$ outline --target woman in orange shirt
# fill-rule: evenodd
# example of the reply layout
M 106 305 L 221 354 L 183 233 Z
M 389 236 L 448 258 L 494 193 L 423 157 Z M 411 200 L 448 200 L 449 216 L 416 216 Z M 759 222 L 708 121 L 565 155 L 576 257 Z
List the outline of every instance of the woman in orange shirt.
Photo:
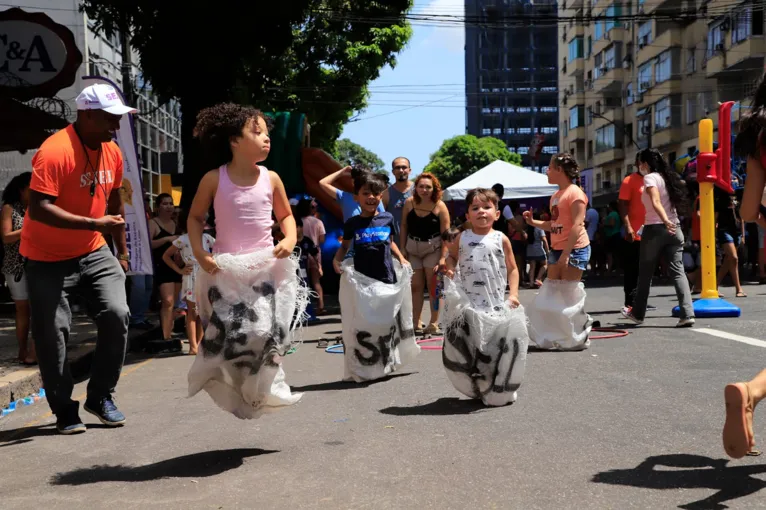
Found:
M 561 153 L 551 159 L 547 173 L 549 183 L 559 185 L 559 189 L 550 199 L 551 219 L 548 221 L 534 220 L 531 210 L 523 212 L 526 224 L 551 232 L 551 248 L 548 259 L 548 277 L 552 280 L 580 281 L 583 273 L 587 268 L 591 254 L 591 246 L 584 223 L 588 197 L 576 183 L 579 179 L 579 167 L 575 159 L 568 153 Z

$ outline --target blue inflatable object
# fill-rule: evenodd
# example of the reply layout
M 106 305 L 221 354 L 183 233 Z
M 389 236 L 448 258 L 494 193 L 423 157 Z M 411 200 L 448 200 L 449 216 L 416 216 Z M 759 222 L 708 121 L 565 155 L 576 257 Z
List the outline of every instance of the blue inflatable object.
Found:
M 741 315 L 741 309 L 723 299 L 717 298 L 707 298 L 705 299 L 698 299 L 693 302 L 693 307 L 696 318 L 709 318 L 738 317 Z M 672 309 L 672 317 L 680 317 L 680 307 L 677 306 Z

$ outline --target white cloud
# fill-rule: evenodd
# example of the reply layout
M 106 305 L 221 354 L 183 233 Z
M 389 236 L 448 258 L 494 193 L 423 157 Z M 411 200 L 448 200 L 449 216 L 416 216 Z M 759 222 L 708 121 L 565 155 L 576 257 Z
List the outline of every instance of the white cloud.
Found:
M 412 15 L 416 17 L 425 16 L 427 20 L 412 20 L 415 30 L 430 30 L 425 41 L 426 45 L 443 47 L 452 52 L 463 53 L 465 41 L 465 29 L 462 21 L 464 17 L 464 0 L 432 0 L 428 2 L 416 2 Z

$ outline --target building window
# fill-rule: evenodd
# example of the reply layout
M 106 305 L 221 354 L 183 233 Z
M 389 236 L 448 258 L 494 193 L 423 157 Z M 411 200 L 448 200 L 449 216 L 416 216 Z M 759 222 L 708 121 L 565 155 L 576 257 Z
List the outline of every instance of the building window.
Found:
M 586 58 L 590 58 L 590 57 L 592 53 L 592 45 L 593 41 L 591 36 L 588 36 L 587 40 L 586 51 L 586 55 L 585 53 Z
M 580 105 L 570 108 L 570 118 L 569 129 L 575 129 L 584 125 L 584 105 Z
M 521 127 L 517 129 L 517 133 L 520 134 L 531 134 L 532 130 L 531 131 L 531 127 Z
M 568 134 L 569 129 L 568 127 L 569 123 L 567 121 L 563 121 L 562 124 L 563 135 L 565 138 Z
M 651 62 L 648 62 L 640 67 L 639 66 L 638 75 L 638 87 L 639 93 L 643 94 L 645 92 L 652 86 L 651 80 L 652 78 L 652 66 Z
M 644 115 L 646 116 L 639 117 L 637 121 L 637 138 L 642 140 L 647 138 L 651 132 L 651 119 L 650 115 Z
M 621 22 L 616 19 L 622 14 L 622 6 L 618 4 L 612 4 L 606 9 L 606 13 L 607 19 L 605 23 L 605 31 L 608 32 L 614 28 L 618 28 L 622 26 Z
M 604 74 L 602 66 L 603 58 L 603 53 L 600 53 L 594 56 L 594 79 L 598 80 L 597 79 Z
M 646 46 L 651 43 L 652 39 L 652 21 L 648 21 L 639 25 L 638 36 L 638 42 L 639 48 Z
M 579 58 L 583 58 L 583 37 L 576 37 L 570 41 L 568 46 L 569 50 L 569 61 L 571 62 Z
M 516 153 L 521 155 L 525 155 L 528 154 L 529 148 L 530 147 L 519 147 L 516 149 Z
M 482 131 L 482 135 L 486 136 L 491 135 L 491 129 L 489 128 L 483 128 Z
M 603 66 L 607 71 L 615 68 L 615 63 L 617 55 L 617 49 L 616 45 L 611 45 L 604 53 Z
M 670 127 L 671 123 L 671 105 L 670 98 L 668 97 L 662 99 L 655 104 L 655 117 L 654 121 L 655 127 L 655 131 Z
M 593 141 L 591 140 L 589 140 L 587 146 L 587 158 L 592 158 L 593 154 Z
M 711 58 L 719 51 L 723 49 L 723 39 L 722 22 L 718 22 L 718 23 L 710 27 L 708 32 L 707 43 L 707 59 Z
M 616 147 L 615 134 L 615 124 L 610 124 L 608 125 L 596 130 L 596 137 L 595 152 L 598 153 L 615 148 Z
M 556 154 L 558 151 L 558 146 L 544 146 L 542 149 L 542 153 L 549 154 Z
M 502 133 L 502 128 L 494 128 L 493 131 L 493 135 L 501 135 Z
M 697 103 L 696 98 L 692 97 L 688 97 L 686 101 L 686 120 L 687 124 L 691 124 L 697 122 Z
M 545 134 L 555 134 L 558 132 L 558 128 L 556 127 L 551 126 L 541 127 L 541 132 Z
M 595 23 L 593 37 L 593 41 L 597 41 L 603 38 L 605 30 L 604 29 L 604 21 L 602 20 L 597 20 Z
M 734 45 L 744 41 L 751 35 L 751 10 L 749 9 L 744 9 L 732 16 L 732 22 L 731 43 Z
M 585 122 L 586 120 L 586 125 L 591 125 L 592 123 L 593 115 L 593 111 L 591 105 L 587 107 L 586 117 Z
M 625 92 L 626 102 L 627 106 L 633 104 L 634 100 L 633 93 L 633 84 L 632 82 L 627 85 Z
M 688 54 L 686 64 L 686 69 L 687 73 L 692 73 L 696 72 L 696 48 L 691 48 L 687 50 Z
M 661 83 L 670 79 L 671 77 L 671 54 L 670 49 L 659 54 L 657 58 L 657 63 L 655 66 L 655 83 Z

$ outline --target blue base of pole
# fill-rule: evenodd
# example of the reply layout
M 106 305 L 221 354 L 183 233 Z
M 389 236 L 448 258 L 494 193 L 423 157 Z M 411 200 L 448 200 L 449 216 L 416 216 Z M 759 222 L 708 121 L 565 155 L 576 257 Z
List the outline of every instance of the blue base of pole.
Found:
M 741 314 L 741 309 L 725 300 L 718 298 L 709 298 L 705 299 L 698 299 L 693 302 L 693 307 L 696 318 L 709 318 L 732 317 L 739 317 Z M 672 309 L 672 317 L 680 317 L 680 307 L 677 306 Z

